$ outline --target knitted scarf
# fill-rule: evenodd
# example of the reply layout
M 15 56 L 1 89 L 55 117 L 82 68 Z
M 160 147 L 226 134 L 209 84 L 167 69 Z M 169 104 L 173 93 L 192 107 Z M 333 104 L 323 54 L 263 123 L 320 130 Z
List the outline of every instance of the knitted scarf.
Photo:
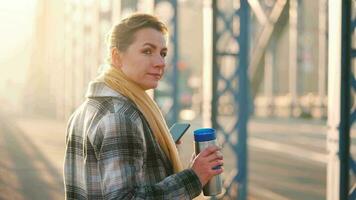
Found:
M 133 81 L 128 78 L 121 70 L 112 66 L 105 70 L 103 74 L 97 78 L 97 81 L 104 82 L 106 85 L 133 101 L 144 116 L 148 123 L 159 145 L 171 162 L 175 173 L 182 171 L 183 169 L 176 146 L 169 132 L 168 128 L 160 110 L 156 103 L 150 98 L 146 91 Z

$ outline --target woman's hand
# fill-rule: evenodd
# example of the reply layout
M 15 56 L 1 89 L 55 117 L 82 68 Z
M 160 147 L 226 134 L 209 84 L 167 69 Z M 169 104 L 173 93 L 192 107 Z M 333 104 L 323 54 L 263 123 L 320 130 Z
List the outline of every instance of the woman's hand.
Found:
M 212 169 L 215 167 L 224 165 L 223 164 L 223 157 L 220 151 L 221 150 L 219 147 L 215 146 L 210 146 L 198 154 L 193 160 L 190 165 L 191 165 L 194 172 L 196 173 L 200 180 L 203 186 L 214 176 L 222 173 L 223 171 L 223 167 L 221 167 L 217 169 Z

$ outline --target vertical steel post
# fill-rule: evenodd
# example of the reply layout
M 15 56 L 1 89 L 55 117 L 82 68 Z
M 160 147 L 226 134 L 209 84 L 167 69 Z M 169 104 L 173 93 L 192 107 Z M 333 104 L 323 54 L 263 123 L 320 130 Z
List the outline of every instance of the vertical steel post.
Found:
M 341 15 L 341 1 L 328 0 L 329 16 L 329 23 L 328 32 L 329 38 L 336 38 L 333 40 L 328 40 L 328 117 L 327 122 L 328 126 L 327 137 L 328 165 L 327 163 L 327 200 L 338 200 L 339 196 L 340 162 L 338 154 L 339 148 L 338 143 L 339 139 L 338 130 L 340 119 L 340 105 L 341 69 L 341 62 L 339 62 L 341 59 L 341 27 L 340 23 Z
M 349 190 L 349 168 L 350 146 L 350 87 L 351 57 L 351 0 L 342 0 L 342 14 L 341 18 L 342 22 L 341 29 L 341 115 L 340 126 L 339 130 L 340 138 L 339 142 L 340 150 L 340 199 L 347 199 Z
M 267 101 L 266 108 L 267 113 L 266 114 L 267 116 L 271 116 L 273 113 L 273 103 L 274 99 L 273 94 L 274 83 L 273 85 L 274 79 L 274 57 L 273 53 L 272 48 L 270 48 L 266 51 L 264 65 L 265 65 L 264 74 L 264 79 L 265 83 L 264 88 L 264 95 Z
M 211 72 L 212 83 L 211 87 L 212 91 L 212 98 L 210 110 L 211 124 L 218 132 L 218 138 L 224 139 L 223 147 L 227 146 L 231 148 L 235 155 L 236 160 L 235 167 L 230 174 L 229 181 L 225 180 L 226 193 L 223 195 L 232 198 L 237 198 L 241 200 L 247 199 L 247 124 L 250 110 L 248 77 L 247 72 L 249 61 L 249 25 L 250 19 L 249 6 L 247 0 L 234 1 L 212 0 L 212 31 L 213 29 L 211 48 L 212 46 L 212 74 Z M 225 101 L 229 98 L 229 102 Z M 208 42 L 207 46 L 211 45 Z M 205 55 L 205 58 L 210 57 Z
M 352 88 L 352 94 L 354 94 L 356 90 L 356 81 L 354 73 L 355 66 L 356 62 L 355 63 L 356 51 L 355 46 L 356 42 L 355 38 L 356 24 L 356 16 L 352 13 L 351 29 L 350 31 L 352 43 L 351 55 L 352 59 L 351 63 L 350 76 L 351 77 L 350 84 Z M 349 162 L 350 170 L 351 171 L 350 175 L 355 176 L 356 174 L 356 163 L 354 159 L 351 155 L 351 152 L 350 154 L 350 158 Z M 356 199 L 356 184 L 354 183 L 349 192 L 349 199 Z M 352 108 L 350 116 L 350 127 L 356 120 L 356 109 Z M 351 12 L 356 12 L 355 6 L 354 8 L 356 2 L 354 1 L 350 4 L 352 4 L 352 8 Z
M 172 79 L 173 89 L 173 102 L 172 115 L 170 120 L 172 124 L 178 121 L 179 110 L 180 110 L 178 94 L 179 96 L 179 87 L 178 83 L 179 79 L 178 62 L 179 56 L 178 39 L 178 15 L 177 17 L 178 11 L 177 0 L 172 0 L 170 1 L 174 10 L 174 16 L 171 22 L 172 23 L 174 28 L 173 32 L 174 36 L 173 41 L 174 47 L 174 54 L 172 63 L 173 65 Z
M 213 15 L 213 11 L 212 0 L 204 0 L 203 9 L 203 76 L 202 78 L 203 82 L 202 87 L 203 85 L 202 100 L 202 109 L 203 127 L 212 127 L 212 102 L 213 84 L 212 78 L 213 74 L 212 72 L 213 66 L 212 68 L 213 54 L 213 29 L 212 25 Z
M 328 76 L 328 120 L 327 149 L 329 153 L 327 171 L 327 200 L 343 200 L 348 199 L 349 183 L 349 175 L 350 141 L 349 137 L 350 125 L 350 75 L 351 53 L 351 2 L 347 0 L 340 1 L 328 0 L 329 14 L 329 30 L 328 28 L 329 37 L 334 39 L 329 40 L 328 59 L 329 57 Z
M 325 110 L 324 112 L 325 104 L 324 100 L 326 96 L 326 71 L 327 67 L 326 58 L 326 26 L 326 17 L 327 1 L 325 0 L 319 0 L 319 23 L 318 27 L 319 31 L 318 40 L 318 97 L 319 95 L 318 102 L 318 109 L 320 113 L 320 117 L 326 116 L 325 115 Z
M 241 6 L 239 15 L 240 19 L 240 28 L 241 26 L 240 35 L 238 41 L 240 45 L 240 50 L 238 58 L 239 60 L 239 67 L 238 74 L 240 89 L 237 102 L 239 107 L 238 117 L 239 121 L 237 125 L 239 137 L 238 146 L 235 148 L 238 152 L 238 165 L 239 175 L 237 181 L 240 183 L 239 188 L 239 192 L 238 199 L 243 200 L 247 199 L 248 184 L 247 183 L 248 172 L 247 167 L 248 167 L 247 134 L 247 126 L 249 114 L 249 96 L 250 98 L 249 89 L 248 71 L 249 59 L 249 40 L 250 42 L 249 33 L 250 15 L 248 1 L 246 0 L 241 0 L 240 2 Z
M 298 102 L 297 97 L 298 99 L 298 70 L 297 65 L 298 67 L 297 59 L 298 53 L 298 48 L 297 37 L 298 31 L 297 27 L 298 23 L 298 0 L 290 0 L 289 3 L 290 8 L 289 9 L 289 64 L 290 62 L 289 71 L 289 89 L 291 100 L 290 111 L 291 111 L 290 115 L 295 116 L 299 113 L 295 112 L 297 111 Z
M 218 126 L 217 116 L 218 114 L 218 99 L 219 95 L 217 89 L 217 82 L 219 77 L 218 64 L 217 56 L 218 52 L 217 45 L 218 36 L 217 31 L 217 11 L 218 13 L 217 5 L 217 1 L 219 0 L 212 0 L 212 27 L 213 31 L 212 40 L 212 50 L 213 48 L 212 55 L 212 97 L 211 116 L 212 126 L 215 128 L 219 127 Z

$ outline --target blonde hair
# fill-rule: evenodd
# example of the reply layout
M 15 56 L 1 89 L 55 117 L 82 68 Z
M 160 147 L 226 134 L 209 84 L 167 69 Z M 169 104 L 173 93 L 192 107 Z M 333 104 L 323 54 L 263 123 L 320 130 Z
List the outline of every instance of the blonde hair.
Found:
M 156 17 L 152 15 L 148 14 L 140 13 L 136 13 L 124 19 L 118 24 L 114 26 L 111 30 L 108 35 L 107 41 L 108 47 L 108 62 L 111 63 L 111 52 L 110 54 L 111 49 L 116 47 L 120 52 L 125 52 L 130 45 L 134 42 L 135 37 L 135 33 L 139 30 L 145 28 L 152 28 L 162 33 L 167 37 L 168 35 L 168 30 L 167 26 Z

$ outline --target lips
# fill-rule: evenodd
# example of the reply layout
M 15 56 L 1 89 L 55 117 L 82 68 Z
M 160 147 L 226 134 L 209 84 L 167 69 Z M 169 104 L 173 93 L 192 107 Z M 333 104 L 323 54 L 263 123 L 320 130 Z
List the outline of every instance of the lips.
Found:
M 158 80 L 161 79 L 161 74 L 157 73 L 148 73 L 149 75 L 154 77 Z

